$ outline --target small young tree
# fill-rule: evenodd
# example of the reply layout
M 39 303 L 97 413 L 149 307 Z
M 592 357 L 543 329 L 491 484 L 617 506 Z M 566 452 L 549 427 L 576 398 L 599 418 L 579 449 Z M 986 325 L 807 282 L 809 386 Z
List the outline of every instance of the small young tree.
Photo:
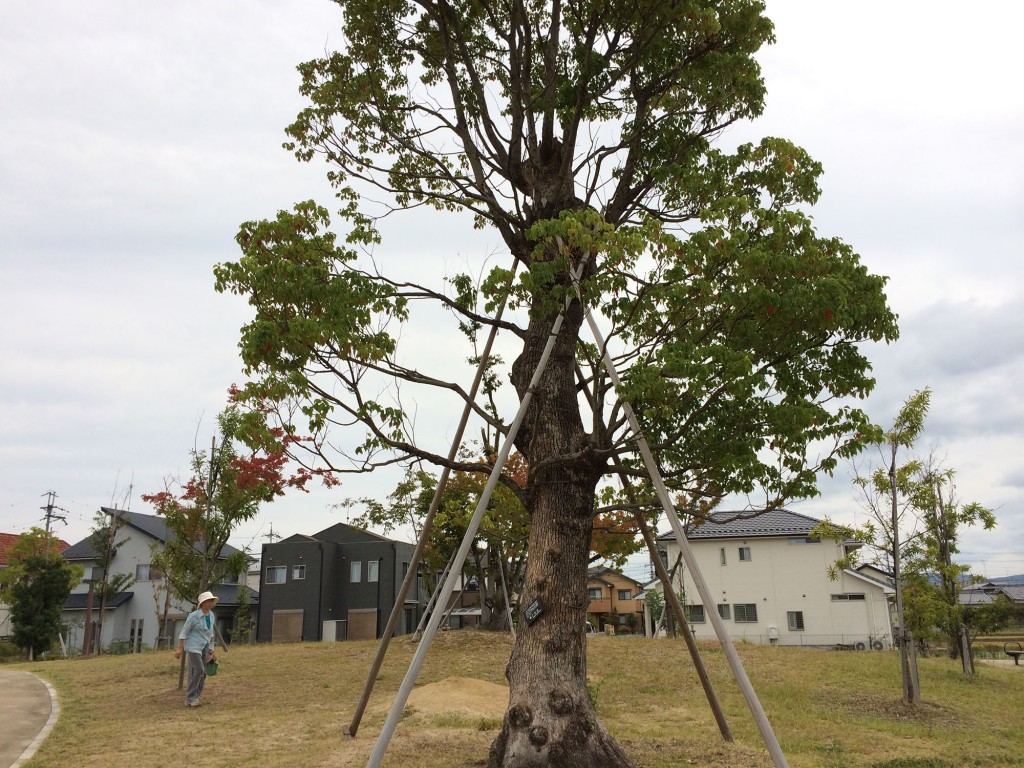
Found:
M 516 494 L 526 467 L 517 454 L 509 459 L 503 481 L 493 495 L 477 536 L 471 544 L 469 561 L 463 566 L 465 577 L 475 577 L 481 600 L 481 627 L 501 631 L 509 630 L 506 595 L 521 578 L 525 562 L 528 521 L 525 509 Z M 449 477 L 423 555 L 424 585 L 428 592 L 433 592 L 437 585 L 436 574 L 443 570 L 460 545 L 483 485 L 481 477 L 472 473 L 456 472 Z M 352 520 L 356 526 L 381 528 L 387 533 L 401 526 L 409 526 L 418 537 L 436 489 L 437 479 L 425 471 L 409 469 L 384 504 L 372 498 L 345 501 L 345 506 L 363 505 L 363 512 Z
M 645 599 L 647 607 L 652 623 L 656 626 L 660 620 L 664 609 L 665 600 L 663 595 L 656 590 L 652 589 L 646 593 Z
M 934 453 L 924 460 L 912 458 L 901 465 L 896 463 L 898 448 L 911 449 L 923 430 L 932 392 L 927 387 L 908 398 L 892 427 L 878 444 L 884 464 L 865 475 L 858 473 L 854 482 L 863 492 L 864 504 L 872 519 L 859 529 L 833 525 L 828 521 L 817 529 L 819 536 L 855 538 L 877 551 L 892 570 L 896 588 L 898 621 L 901 630 L 900 647 L 904 670 L 904 694 L 909 702 L 918 697 L 914 637 L 924 642 L 944 634 L 951 658 L 962 657 L 965 676 L 973 673 L 964 608 L 960 601 L 961 585 L 970 567 L 953 561 L 963 527 L 979 525 L 989 531 L 997 523 L 991 510 L 976 502 L 961 504 L 956 494 L 954 471 L 941 465 Z M 831 576 L 836 577 L 839 568 L 853 565 L 859 556 L 855 553 L 835 563 Z
M 45 530 L 35 527 L 21 537 L 11 549 L 7 567 L 0 570 L 0 599 L 9 605 L 13 641 L 25 651 L 29 660 L 50 649 L 61 632 L 61 610 L 71 591 L 82 578 L 82 567 L 71 564 L 61 556 L 57 538 Z
M 107 602 L 118 593 L 127 589 L 136 579 L 129 573 L 112 573 L 112 565 L 118 551 L 130 538 L 117 536 L 125 523 L 125 519 L 113 511 L 100 510 L 95 515 L 90 540 L 96 553 L 96 567 L 101 575 L 99 581 L 90 582 L 90 589 L 99 603 L 99 611 L 96 632 L 96 654 L 102 653 L 102 637 L 103 623 Z
M 241 643 L 250 642 L 254 635 L 256 624 L 250 610 L 250 590 L 247 584 L 242 583 L 238 591 L 238 605 L 235 616 L 235 627 L 231 633 L 231 639 Z
M 248 569 L 248 556 L 239 550 L 226 557 L 223 552 L 237 524 L 253 519 L 262 503 L 269 502 L 283 493 L 286 486 L 302 487 L 308 478 L 306 474 L 288 477 L 284 473 L 286 458 L 282 452 L 272 453 L 240 448 L 237 441 L 241 424 L 238 408 L 231 405 L 217 417 L 220 441 L 214 438 L 209 452 L 194 449 L 191 453 L 192 477 L 180 484 L 180 492 L 172 492 L 173 481 L 166 482 L 164 491 L 144 496 L 166 520 L 168 535 L 163 551 L 154 553 L 153 564 L 162 570 L 172 597 L 188 604 L 192 603 L 197 595 L 229 577 L 236 578 Z
M 928 648 L 941 641 L 943 637 L 943 628 L 948 609 L 948 605 L 943 597 L 942 590 L 936 582 L 935 574 L 923 568 L 914 555 L 912 546 L 903 551 L 901 574 L 905 626 L 914 638 L 916 652 L 926 654 Z
M 969 566 L 954 562 L 953 556 L 958 553 L 959 536 L 964 527 L 980 525 L 984 530 L 992 530 L 997 523 L 992 511 L 976 502 L 962 503 L 957 496 L 954 470 L 944 467 L 932 454 L 924 463 L 917 481 L 915 503 L 922 521 L 921 535 L 913 544 L 908 554 L 910 561 L 915 569 L 938 581 L 938 591 L 943 608 L 937 624 L 945 633 L 948 652 L 951 658 L 961 657 L 964 675 L 972 675 L 974 670 L 969 648 L 970 643 L 965 618 L 965 609 L 960 600 L 961 585 L 970 570 Z
M 911 449 L 923 430 L 932 391 L 926 388 L 916 392 L 907 399 L 887 432 L 871 426 L 870 439 L 879 452 L 879 464 L 863 473 L 855 466 L 854 484 L 862 492 L 862 505 L 872 519 L 858 529 L 835 525 L 827 518 L 811 535 L 837 539 L 852 538 L 879 552 L 892 572 L 896 594 L 896 609 L 898 626 L 896 640 L 900 648 L 903 697 L 910 704 L 919 699 L 919 686 L 913 634 L 905 609 L 904 590 L 903 557 L 909 542 L 918 535 L 914 511 L 919 492 L 917 477 L 923 465 L 916 458 L 899 465 L 900 449 Z M 836 579 L 841 569 L 856 564 L 859 557 L 856 552 L 837 561 L 830 569 L 829 576 Z M 913 529 L 910 536 L 903 536 L 903 530 L 909 526 Z

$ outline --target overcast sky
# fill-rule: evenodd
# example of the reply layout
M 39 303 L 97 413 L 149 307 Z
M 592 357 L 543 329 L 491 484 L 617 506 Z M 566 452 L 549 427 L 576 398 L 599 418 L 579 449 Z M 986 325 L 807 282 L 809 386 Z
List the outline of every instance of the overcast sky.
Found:
M 239 225 L 311 197 L 332 207 L 322 165 L 300 165 L 282 148 L 283 130 L 301 106 L 295 65 L 339 44 L 337 6 L 325 0 L 266 0 L 246 3 L 0 2 L 0 297 L 7 319 L 0 331 L 0 531 L 18 533 L 41 523 L 46 492 L 55 490 L 67 524 L 55 523 L 55 532 L 72 543 L 88 535 L 94 511 L 111 503 L 150 513 L 139 495 L 161 489 L 166 476 L 184 474 L 192 444 L 207 444 L 230 384 L 241 381 L 236 332 L 247 316 L 243 301 L 214 293 L 212 266 L 238 256 L 233 238 Z M 1000 525 L 995 533 L 965 533 L 962 558 L 988 577 L 1024 573 L 1024 315 L 1024 99 L 1019 81 L 1019 31 L 1024 25 L 1024 4 L 1011 0 L 965 5 L 951 2 L 830 2 L 768 0 L 779 41 L 760 55 L 769 91 L 765 117 L 727 139 L 775 135 L 793 139 L 824 165 L 823 196 L 813 215 L 820 231 L 850 241 L 872 271 L 889 276 L 890 303 L 901 318 L 899 343 L 868 349 L 879 384 L 865 406 L 876 421 L 888 425 L 907 395 L 926 385 L 935 391 L 922 450 L 934 448 L 957 470 L 959 496 L 994 508 Z M 339 490 L 284 497 L 242 528 L 233 543 L 258 549 L 268 534 L 312 533 L 346 517 L 330 505 L 347 496 L 386 495 L 394 479 L 362 479 Z M 431 240 L 431 260 L 399 239 L 384 256 L 393 264 L 476 265 L 498 245 L 496 236 L 473 237 L 441 220 Z M 847 522 L 863 521 L 844 466 L 816 500 L 791 505 L 797 511 Z

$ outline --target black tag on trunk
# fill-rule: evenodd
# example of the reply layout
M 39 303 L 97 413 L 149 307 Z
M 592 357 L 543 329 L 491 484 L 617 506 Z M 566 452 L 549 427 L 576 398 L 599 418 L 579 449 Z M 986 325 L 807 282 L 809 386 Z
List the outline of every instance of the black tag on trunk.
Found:
M 543 606 L 539 596 L 529 603 L 524 612 L 524 617 L 528 625 L 532 625 L 540 616 L 543 612 Z

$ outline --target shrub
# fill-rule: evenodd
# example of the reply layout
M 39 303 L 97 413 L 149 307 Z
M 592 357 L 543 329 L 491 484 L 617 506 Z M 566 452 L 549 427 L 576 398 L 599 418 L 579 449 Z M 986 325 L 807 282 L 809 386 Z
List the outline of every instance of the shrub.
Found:
M 8 640 L 0 640 L 0 663 L 9 663 L 23 660 L 23 654 L 22 649 L 18 648 L 14 643 Z

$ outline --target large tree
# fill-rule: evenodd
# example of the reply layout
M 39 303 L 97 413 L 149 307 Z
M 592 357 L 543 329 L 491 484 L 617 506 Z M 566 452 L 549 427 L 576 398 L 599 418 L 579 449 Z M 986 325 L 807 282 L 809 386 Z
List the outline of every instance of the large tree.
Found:
M 896 338 L 895 318 L 886 305 L 883 278 L 869 274 L 848 244 L 817 234 L 805 209 L 817 199 L 820 166 L 795 144 L 775 137 L 733 148 L 712 145 L 727 128 L 761 113 L 765 91 L 755 53 L 774 38 L 762 3 L 749 1 L 577 0 L 482 2 L 346 0 L 342 7 L 343 48 L 299 67 L 308 105 L 289 128 L 290 146 L 301 160 L 324 159 L 340 200 L 345 237 L 338 241 L 327 210 L 310 201 L 240 228 L 241 259 L 217 267 L 217 289 L 246 295 L 255 311 L 239 343 L 250 382 L 241 393 L 268 427 L 284 427 L 292 455 L 321 470 L 364 471 L 402 460 L 425 460 L 458 472 L 489 472 L 488 459 L 447 459 L 442 446 L 413 438 L 413 404 L 467 393 L 450 365 L 422 371 L 400 343 L 406 328 L 431 301 L 451 312 L 464 334 L 496 328 L 517 346 L 511 366 L 492 360 L 489 382 L 512 381 L 514 398 L 492 390 L 474 404 L 474 417 L 504 437 L 513 418 L 507 401 L 531 398 L 514 444 L 529 468 L 524 487 L 505 481 L 530 515 L 529 554 L 519 605 L 541 599 L 545 613 L 518 633 L 507 671 L 511 692 L 507 717 L 489 755 L 491 766 L 623 766 L 629 760 L 602 726 L 586 693 L 585 623 L 587 566 L 599 484 L 611 469 L 633 477 L 640 502 L 650 498 L 623 407 L 634 408 L 671 489 L 695 499 L 745 493 L 752 508 L 775 508 L 791 497 L 814 494 L 817 474 L 858 449 L 869 422 L 846 398 L 864 396 L 874 384 L 858 343 Z M 427 285 L 380 271 L 366 252 L 382 247 L 381 216 L 419 207 L 463 214 L 499 236 L 509 256 L 475 281 L 465 274 Z M 540 383 L 529 389 L 546 341 L 565 311 Z M 594 313 L 610 343 L 601 349 L 583 331 L 587 311 Z M 624 381 L 616 390 L 602 365 L 606 349 Z

